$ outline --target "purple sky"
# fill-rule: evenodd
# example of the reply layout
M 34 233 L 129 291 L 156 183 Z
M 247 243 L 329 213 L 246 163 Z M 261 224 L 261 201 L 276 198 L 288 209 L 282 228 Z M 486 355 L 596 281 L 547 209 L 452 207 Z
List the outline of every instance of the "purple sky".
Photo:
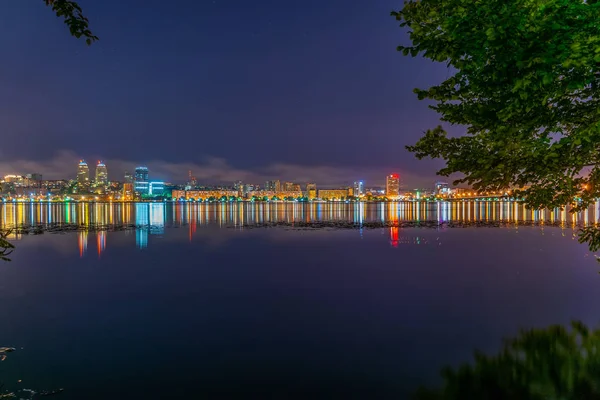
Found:
M 126 0 L 79 1 L 100 41 L 90 47 L 69 36 L 67 29 L 40 0 L 6 2 L 0 17 L 0 33 L 3 56 L 0 65 L 0 174 L 40 172 L 47 178 L 74 178 L 79 157 L 92 163 L 101 158 L 107 162 L 110 179 L 121 180 L 123 171 L 141 163 L 149 166 L 153 178 L 184 182 L 190 167 L 201 180 L 224 181 L 277 178 L 333 185 L 364 179 L 368 185 L 381 185 L 387 172 L 400 172 L 407 187 L 433 185 L 440 162 L 418 161 L 403 146 L 414 143 L 423 131 L 438 125 L 438 116 L 412 94 L 413 87 L 425 87 L 447 78 L 446 68 L 426 60 L 403 57 L 394 47 L 407 41 L 407 36 L 388 12 L 402 7 L 402 1 L 376 0 L 341 1 L 337 0 Z

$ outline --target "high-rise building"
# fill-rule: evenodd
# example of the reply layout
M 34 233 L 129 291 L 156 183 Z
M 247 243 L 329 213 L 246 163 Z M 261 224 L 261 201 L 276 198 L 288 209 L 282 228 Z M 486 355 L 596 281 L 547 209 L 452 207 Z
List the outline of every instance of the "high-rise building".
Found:
M 84 160 L 80 160 L 79 164 L 78 165 L 77 178 L 77 182 L 82 185 L 90 184 L 89 183 L 89 168 L 87 164 Z
M 125 172 L 124 179 L 125 183 L 133 183 L 134 181 L 134 176 L 129 172 Z
M 107 168 L 105 164 L 101 161 L 98 161 L 95 172 L 95 183 L 98 185 L 107 185 L 108 183 L 108 177 Z
M 354 181 L 354 186 L 353 195 L 356 197 L 360 197 L 365 195 L 364 182 L 362 181 L 356 181 L 355 183 Z
M 265 191 L 278 192 L 281 190 L 281 185 L 279 180 L 273 180 L 269 181 L 266 181 L 265 186 Z
M 306 197 L 310 200 L 317 198 L 317 187 L 315 183 L 308 183 L 306 189 Z
M 134 192 L 133 183 L 127 182 L 123 184 L 122 195 L 122 199 L 125 201 L 130 201 L 134 200 Z
M 134 191 L 144 195 L 148 194 L 150 189 L 149 182 L 149 172 L 147 167 L 138 166 L 135 170 Z
M 147 182 L 149 179 L 149 171 L 147 167 L 142 166 L 138 166 L 135 170 L 135 181 Z
M 391 174 L 386 177 L 386 191 L 385 193 L 387 197 L 391 197 L 391 198 L 400 196 L 399 195 L 400 187 L 400 178 L 398 174 Z

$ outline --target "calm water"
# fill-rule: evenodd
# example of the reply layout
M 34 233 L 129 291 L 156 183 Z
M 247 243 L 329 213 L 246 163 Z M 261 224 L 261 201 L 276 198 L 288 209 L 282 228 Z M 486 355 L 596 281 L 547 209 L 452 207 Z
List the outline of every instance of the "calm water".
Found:
M 577 244 L 571 225 L 597 221 L 597 208 L 573 217 L 557 210 L 533 213 L 511 203 L 406 204 L 386 205 L 165 205 L 161 204 L 93 205 L 0 205 L 0 227 L 26 223 L 135 223 L 139 229 L 129 232 L 53 234 L 14 237 L 18 246 L 11 263 L 0 264 L 0 344 L 19 348 L 0 364 L 0 378 L 10 390 L 19 387 L 46 389 L 65 387 L 61 399 L 332 398 L 404 398 L 420 383 L 437 383 L 439 367 L 469 360 L 473 349 L 496 350 L 502 337 L 516 333 L 519 328 L 569 322 L 573 317 L 597 326 L 600 298 L 598 266 L 584 245 Z M 513 220 L 512 228 L 315 230 L 271 229 L 246 229 L 243 225 L 267 221 L 308 221 L 321 219 L 346 221 L 407 220 Z M 533 220 L 562 221 L 563 227 L 526 227 L 519 222 Z

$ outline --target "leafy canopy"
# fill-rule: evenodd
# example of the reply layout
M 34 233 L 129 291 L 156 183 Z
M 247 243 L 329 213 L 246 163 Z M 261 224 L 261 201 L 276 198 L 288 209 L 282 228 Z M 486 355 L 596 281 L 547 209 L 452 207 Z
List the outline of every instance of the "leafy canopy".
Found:
M 10 242 L 7 239 L 11 232 L 9 231 L 0 231 L 0 260 L 3 261 L 11 261 L 8 257 L 12 252 L 15 246 Z
M 406 147 L 420 159 L 427 157 L 444 159 L 448 165 L 437 173 L 446 176 L 457 172 L 464 175 L 454 183 L 467 183 L 480 190 L 500 190 L 512 187 L 522 188 L 517 194 L 524 196 L 527 205 L 534 208 L 565 206 L 580 196 L 579 210 L 588 206 L 600 193 L 600 1 L 593 0 L 409 0 L 401 11 L 392 13 L 402 26 L 408 28 L 411 45 L 397 47 L 404 55 L 421 56 L 447 65 L 451 76 L 440 84 L 426 89 L 414 89 L 420 99 L 429 99 L 444 122 L 466 126 L 466 135 L 459 137 L 449 137 L 441 127 L 430 130 L 413 146 Z
M 507 340 L 499 354 L 492 356 L 476 353 L 474 363 L 464 365 L 454 370 L 449 368 L 442 371 L 444 383 L 441 389 L 420 389 L 414 397 L 418 400 L 508 399 L 519 400 L 567 400 L 596 399 L 600 398 L 600 330 L 592 330 L 579 322 L 573 322 L 571 330 L 561 326 L 553 326 L 546 329 L 534 329 L 523 331 L 515 338 Z
M 43 0 L 47 6 L 51 6 L 57 17 L 62 17 L 65 23 L 69 28 L 71 35 L 77 38 L 85 38 L 87 44 L 89 45 L 98 40 L 97 36 L 93 35 L 89 28 L 89 20 L 83 15 L 81 7 L 74 1 L 68 0 Z

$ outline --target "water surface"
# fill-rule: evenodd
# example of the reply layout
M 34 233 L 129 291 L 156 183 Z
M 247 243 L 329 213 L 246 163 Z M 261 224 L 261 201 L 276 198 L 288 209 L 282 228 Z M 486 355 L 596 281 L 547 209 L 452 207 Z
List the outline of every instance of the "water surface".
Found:
M 2 209 L 4 226 L 26 222 L 34 223 L 63 220 L 111 223 L 133 221 L 139 228 L 130 232 L 92 232 L 18 237 L 12 263 L 0 264 L 0 344 L 19 348 L 0 367 L 0 379 L 11 389 L 19 386 L 45 389 L 65 387 L 61 399 L 192 398 L 404 398 L 420 383 L 435 383 L 441 366 L 469 360 L 473 349 L 497 350 L 502 337 L 516 333 L 519 328 L 569 322 L 573 317 L 596 326 L 600 297 L 598 267 L 586 248 L 575 241 L 571 215 L 566 215 L 564 227 L 522 226 L 517 215 L 511 228 L 298 230 L 281 228 L 247 229 L 247 221 L 320 219 L 363 220 L 415 218 L 416 208 L 399 205 L 340 205 L 332 206 L 248 205 L 170 205 L 156 204 L 100 205 L 11 205 Z M 514 204 L 483 204 L 468 204 L 469 212 L 438 210 L 439 204 L 424 205 L 418 211 L 422 219 L 480 218 L 488 220 L 515 208 Z M 575 221 L 596 220 L 593 209 L 588 215 L 575 216 Z

